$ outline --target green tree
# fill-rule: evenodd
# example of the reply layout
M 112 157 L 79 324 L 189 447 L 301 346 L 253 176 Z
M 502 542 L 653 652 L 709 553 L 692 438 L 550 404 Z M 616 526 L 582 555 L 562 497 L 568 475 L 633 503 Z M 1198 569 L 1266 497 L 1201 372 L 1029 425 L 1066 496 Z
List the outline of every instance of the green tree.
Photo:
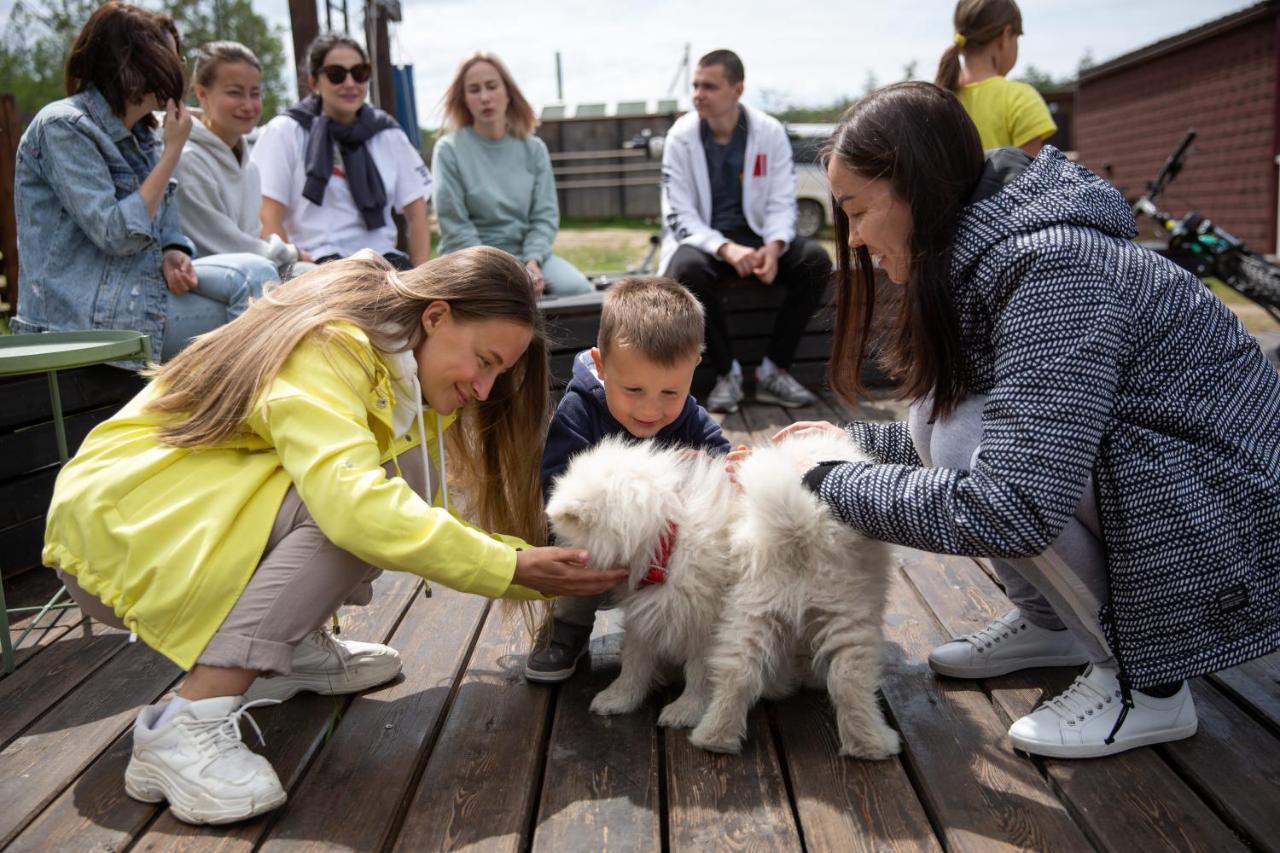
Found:
M 66 54 L 80 29 L 101 0 L 16 0 L 0 37 L 0 91 L 13 92 L 21 114 L 32 115 L 47 103 L 66 96 L 63 74 Z M 283 29 L 269 25 L 266 19 L 254 12 L 249 0 L 181 0 L 170 4 L 144 3 L 172 15 L 187 48 L 214 40 L 232 40 L 242 42 L 255 52 L 263 66 L 264 116 L 273 117 L 285 99 Z
M 1056 89 L 1071 82 L 1070 78 L 1055 79 L 1052 74 L 1033 65 L 1029 65 L 1016 79 L 1029 84 L 1039 91 L 1043 92 Z
M 66 54 L 77 32 L 98 4 L 97 0 L 48 0 L 44 3 L 15 0 L 0 38 L 0 91 L 13 92 L 20 114 L 32 115 L 43 106 L 66 95 L 63 72 Z

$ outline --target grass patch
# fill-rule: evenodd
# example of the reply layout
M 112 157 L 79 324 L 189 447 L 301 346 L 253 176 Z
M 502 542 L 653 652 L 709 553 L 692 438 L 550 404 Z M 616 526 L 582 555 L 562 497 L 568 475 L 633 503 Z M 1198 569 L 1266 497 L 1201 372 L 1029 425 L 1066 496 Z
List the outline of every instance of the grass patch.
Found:
M 658 218 L 634 218 L 614 217 L 603 219 L 589 219 L 573 217 L 562 217 L 560 224 L 561 230 L 580 230 L 615 229 L 641 230 L 655 232 L 661 228 Z

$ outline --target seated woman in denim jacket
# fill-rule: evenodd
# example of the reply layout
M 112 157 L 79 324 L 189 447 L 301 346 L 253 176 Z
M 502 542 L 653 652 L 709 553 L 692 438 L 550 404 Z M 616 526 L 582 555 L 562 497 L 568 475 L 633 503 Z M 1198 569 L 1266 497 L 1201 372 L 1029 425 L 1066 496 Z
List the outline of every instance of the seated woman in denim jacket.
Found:
M 17 153 L 15 202 L 20 265 L 18 312 L 12 323 L 15 332 L 98 329 L 133 329 L 150 335 L 153 353 L 162 359 L 174 356 L 193 337 L 233 320 L 276 274 L 274 263 L 250 254 L 215 255 L 192 262 L 193 244 L 180 230 L 172 176 L 193 121 L 181 101 L 184 85 L 179 36 L 170 18 L 113 1 L 96 10 L 77 37 L 67 63 L 66 83 L 69 97 L 43 107 L 24 134 Z M 166 109 L 163 155 L 152 111 Z M 121 60 L 120 44 L 134 45 Z

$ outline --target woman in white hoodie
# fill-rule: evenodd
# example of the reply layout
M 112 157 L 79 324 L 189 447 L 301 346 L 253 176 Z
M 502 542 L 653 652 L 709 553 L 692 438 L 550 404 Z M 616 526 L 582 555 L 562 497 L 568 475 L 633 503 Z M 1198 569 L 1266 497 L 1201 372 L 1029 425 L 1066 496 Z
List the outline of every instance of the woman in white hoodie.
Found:
M 245 135 L 255 128 L 263 112 L 261 64 L 251 50 L 238 42 L 220 41 L 206 44 L 197 49 L 193 87 L 201 110 L 192 112 L 195 120 L 177 169 L 180 217 L 183 230 L 195 244 L 200 256 L 227 253 L 249 253 L 270 259 L 282 272 L 299 260 L 311 261 L 306 252 L 272 234 L 263 239 L 259 215 L 262 197 L 257 166 L 249 159 L 249 145 Z

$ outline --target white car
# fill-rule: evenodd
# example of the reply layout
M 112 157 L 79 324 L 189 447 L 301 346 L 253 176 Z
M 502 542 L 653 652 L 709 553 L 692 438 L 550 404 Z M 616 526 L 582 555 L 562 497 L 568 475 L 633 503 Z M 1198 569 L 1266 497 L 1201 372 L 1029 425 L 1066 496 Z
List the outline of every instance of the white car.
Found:
M 820 152 L 836 128 L 836 124 L 811 124 L 786 124 L 787 133 L 792 145 L 795 174 L 795 192 L 797 203 L 796 231 L 799 236 L 814 237 L 822 228 L 833 224 L 830 189 L 825 171 L 819 163 Z

